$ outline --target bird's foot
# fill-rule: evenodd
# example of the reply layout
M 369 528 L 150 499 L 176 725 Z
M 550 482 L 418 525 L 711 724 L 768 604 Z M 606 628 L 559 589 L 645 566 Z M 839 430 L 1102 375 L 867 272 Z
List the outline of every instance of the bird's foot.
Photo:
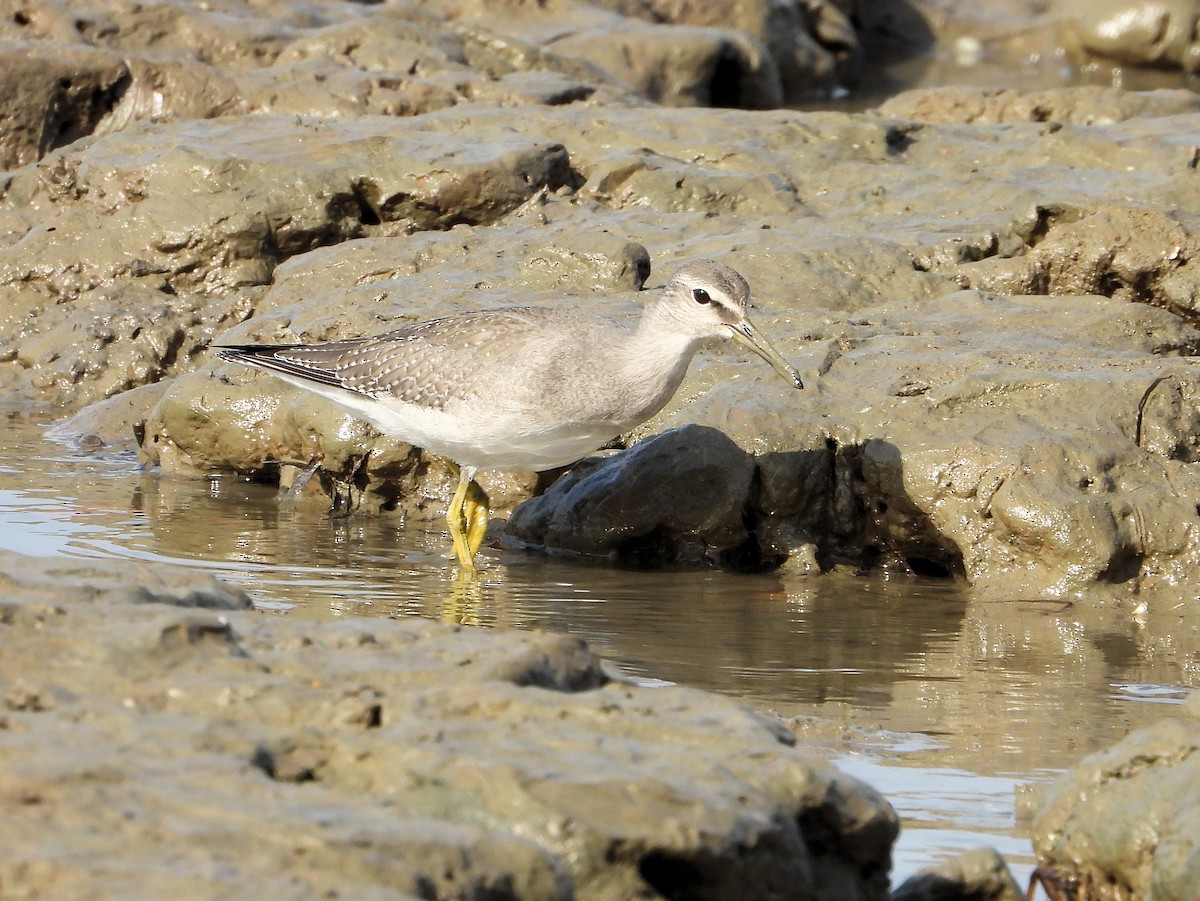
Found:
M 485 538 L 488 523 L 490 502 L 488 496 L 473 478 L 474 469 L 461 469 L 455 466 L 459 476 L 458 486 L 447 512 L 447 520 L 456 558 L 464 571 L 475 572 L 474 559 Z
M 486 537 L 490 511 L 490 498 L 478 483 L 472 480 L 469 484 L 463 508 L 463 516 L 465 528 L 465 537 L 472 559 L 476 555 Z

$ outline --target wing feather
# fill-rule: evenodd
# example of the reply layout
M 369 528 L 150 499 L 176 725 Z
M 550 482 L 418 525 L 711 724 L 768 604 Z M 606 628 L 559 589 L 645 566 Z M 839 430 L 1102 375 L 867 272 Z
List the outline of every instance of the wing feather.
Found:
M 476 395 L 493 383 L 498 365 L 519 360 L 531 338 L 540 333 L 553 311 L 537 308 L 512 308 L 446 317 L 372 337 L 306 345 L 224 345 L 214 348 L 220 359 L 379 399 L 388 399 L 432 409 L 444 409 L 452 400 Z

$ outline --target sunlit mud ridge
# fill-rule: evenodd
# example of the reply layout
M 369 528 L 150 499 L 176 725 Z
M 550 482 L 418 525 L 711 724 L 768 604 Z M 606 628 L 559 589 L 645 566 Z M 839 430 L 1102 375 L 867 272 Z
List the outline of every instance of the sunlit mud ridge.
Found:
M 184 568 L 23 558 L 5 552 L 0 624 L 5 640 L 0 790 L 11 806 L 0 827 L 7 858 L 0 868 L 6 893 L 65 897 L 104 891 L 107 898 L 147 893 L 202 899 L 275 884 L 289 898 L 326 893 L 530 899 L 673 897 L 701 886 L 708 897 L 884 898 L 897 819 L 889 804 L 870 788 L 795 748 L 792 735 L 770 719 L 719 695 L 683 688 L 639 688 L 611 677 L 580 640 L 546 633 L 474 631 L 422 619 L 308 623 L 254 613 L 245 595 Z M 57 853 L 44 848 L 52 830 Z

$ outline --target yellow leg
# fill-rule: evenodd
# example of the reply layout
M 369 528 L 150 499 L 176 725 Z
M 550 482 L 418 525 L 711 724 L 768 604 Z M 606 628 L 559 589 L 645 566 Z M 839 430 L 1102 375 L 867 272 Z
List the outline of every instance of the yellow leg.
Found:
M 456 558 L 463 569 L 473 572 L 475 568 L 473 560 L 485 537 L 489 516 L 489 497 L 474 480 L 475 469 L 471 467 L 460 467 L 450 464 L 458 474 L 458 484 L 447 513 L 447 520 Z
M 473 480 L 469 483 L 463 509 L 466 528 L 466 539 L 472 558 L 477 553 L 486 536 L 490 510 L 490 499 L 479 484 Z
M 458 485 L 447 512 L 447 521 L 456 557 L 461 566 L 467 570 L 474 571 L 473 554 L 470 549 L 464 531 L 464 525 L 466 521 L 464 506 L 471 477 L 467 469 L 460 469 Z

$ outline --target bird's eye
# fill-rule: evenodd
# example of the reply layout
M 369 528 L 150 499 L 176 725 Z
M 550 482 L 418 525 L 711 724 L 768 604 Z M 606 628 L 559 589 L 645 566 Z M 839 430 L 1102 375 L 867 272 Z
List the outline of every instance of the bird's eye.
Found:
M 697 287 L 692 289 L 692 295 L 695 301 L 701 304 L 707 304 L 711 302 L 711 298 L 709 294 L 705 289 Z

